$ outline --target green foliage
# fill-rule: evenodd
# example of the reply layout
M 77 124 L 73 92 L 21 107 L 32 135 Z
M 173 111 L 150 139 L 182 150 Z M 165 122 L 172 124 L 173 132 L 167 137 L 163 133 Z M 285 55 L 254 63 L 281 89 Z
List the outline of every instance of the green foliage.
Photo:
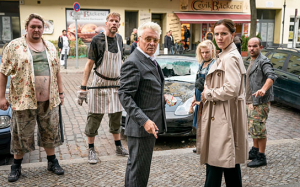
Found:
M 220 49 L 217 44 L 214 38 L 213 40 L 213 44 L 215 45 L 216 49 L 216 50 L 220 50 Z
M 78 38 L 78 56 L 79 58 L 83 58 L 87 57 L 88 49 L 86 45 L 81 39 L 82 38 Z M 69 58 L 76 58 L 76 41 L 71 41 L 70 43 Z M 58 40 L 48 40 L 52 43 L 53 43 L 56 48 L 57 51 L 59 51 L 58 44 Z
M 249 37 L 245 37 L 245 35 L 242 35 L 241 40 L 242 38 L 242 46 L 241 51 L 247 51 L 247 48 Z
M 241 40 L 242 38 L 242 46 L 241 51 L 247 51 L 248 49 L 247 48 L 249 39 L 251 39 L 249 37 L 245 37 L 245 35 L 242 35 Z M 255 36 L 258 38 L 262 40 L 262 39 L 259 33 Z

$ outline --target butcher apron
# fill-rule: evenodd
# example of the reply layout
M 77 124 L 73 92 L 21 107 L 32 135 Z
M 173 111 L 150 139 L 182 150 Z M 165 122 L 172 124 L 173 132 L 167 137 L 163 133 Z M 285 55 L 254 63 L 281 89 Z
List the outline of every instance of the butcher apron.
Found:
M 121 104 L 119 100 L 118 91 L 120 79 L 120 73 L 122 62 L 121 51 L 119 47 L 118 40 L 117 38 L 118 53 L 112 53 L 108 51 L 108 46 L 107 37 L 105 34 L 105 51 L 103 55 L 103 58 L 102 62 L 97 69 L 93 72 L 93 78 L 91 87 L 88 87 L 89 91 L 89 112 L 92 113 L 110 114 L 111 113 L 121 112 L 123 109 Z

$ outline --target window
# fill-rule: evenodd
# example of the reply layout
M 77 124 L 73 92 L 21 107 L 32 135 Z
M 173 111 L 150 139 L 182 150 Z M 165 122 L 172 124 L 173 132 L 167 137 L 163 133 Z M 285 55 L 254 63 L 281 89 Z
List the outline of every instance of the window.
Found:
M 287 56 L 287 54 L 283 53 L 274 53 L 271 59 L 272 65 L 273 63 L 274 68 L 278 69 L 282 69 L 283 66 Z
M 290 56 L 292 57 L 290 57 L 287 69 L 287 72 L 298 75 L 300 75 L 300 56 L 292 55 Z

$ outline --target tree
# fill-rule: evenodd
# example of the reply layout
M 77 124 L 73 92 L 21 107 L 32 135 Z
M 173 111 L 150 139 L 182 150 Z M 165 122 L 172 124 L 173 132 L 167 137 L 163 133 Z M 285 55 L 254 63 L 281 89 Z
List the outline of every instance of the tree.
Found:
M 256 32 L 257 16 L 256 1 L 257 0 L 250 0 L 250 4 L 251 16 L 251 20 L 250 33 L 250 37 L 254 37 L 256 36 Z

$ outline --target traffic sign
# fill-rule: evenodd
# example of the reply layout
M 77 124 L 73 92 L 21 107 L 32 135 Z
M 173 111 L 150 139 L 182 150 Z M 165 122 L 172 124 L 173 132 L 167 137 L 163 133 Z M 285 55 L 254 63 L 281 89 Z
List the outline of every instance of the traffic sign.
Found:
M 75 12 L 79 12 L 80 10 L 80 4 L 77 2 L 76 1 L 73 5 L 73 8 Z

